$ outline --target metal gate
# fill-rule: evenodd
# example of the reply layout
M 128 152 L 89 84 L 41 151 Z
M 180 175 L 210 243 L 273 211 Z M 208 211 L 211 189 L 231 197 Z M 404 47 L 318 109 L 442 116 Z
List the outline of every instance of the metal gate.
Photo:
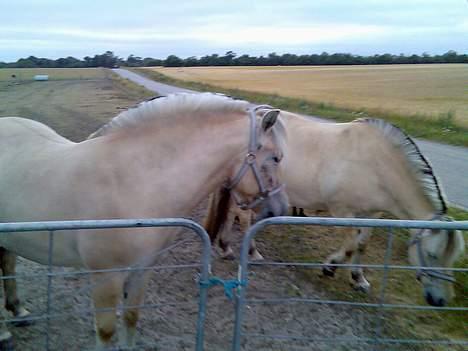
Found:
M 385 289 L 388 283 L 388 274 L 390 270 L 398 269 L 407 270 L 424 270 L 424 267 L 410 266 L 397 266 L 388 264 L 392 248 L 393 236 L 392 228 L 427 229 L 447 229 L 468 230 L 468 221 L 455 222 L 433 221 L 398 220 L 305 217 L 277 217 L 260 221 L 248 229 L 243 239 L 241 250 L 241 255 L 238 274 L 238 285 L 235 296 L 235 323 L 232 346 L 233 351 L 241 351 L 241 341 L 248 343 L 249 338 L 260 338 L 285 341 L 290 340 L 299 340 L 311 343 L 315 342 L 326 343 L 361 343 L 394 345 L 399 344 L 409 345 L 413 344 L 456 345 L 464 346 L 468 344 L 468 340 L 455 341 L 447 340 L 409 339 L 385 338 L 381 335 L 383 311 L 389 309 L 404 309 L 450 311 L 457 311 L 461 313 L 468 311 L 468 307 L 435 307 L 424 305 L 394 304 L 385 303 Z M 364 303 L 349 301 L 300 298 L 255 299 L 255 301 L 249 301 L 246 297 L 246 293 L 249 283 L 248 279 L 249 265 L 262 266 L 295 266 L 315 268 L 321 268 L 325 264 L 317 263 L 252 262 L 248 260 L 250 242 L 258 232 L 267 227 L 275 225 L 309 225 L 349 227 L 375 227 L 388 228 L 386 252 L 383 265 L 364 265 L 340 264 L 335 266 L 346 267 L 355 267 L 379 269 L 383 270 L 382 287 L 379 293 L 379 303 Z M 337 305 L 360 306 L 378 309 L 380 316 L 379 321 L 376 325 L 373 338 L 319 338 L 288 335 L 251 333 L 242 331 L 242 325 L 246 304 L 272 303 L 279 304 L 292 302 L 299 303 Z M 468 268 L 436 268 L 442 271 L 446 270 L 463 272 L 467 272 Z
M 317 304 L 363 306 L 377 309 L 382 312 L 388 309 L 411 309 L 422 310 L 455 311 L 466 313 L 468 307 L 434 307 L 423 305 L 390 304 L 385 302 L 385 290 L 389 271 L 393 269 L 414 270 L 424 269 L 425 267 L 389 265 L 389 259 L 392 248 L 393 233 L 392 228 L 435 229 L 451 229 L 468 230 L 468 221 L 458 222 L 390 220 L 350 219 L 309 217 L 305 218 L 291 217 L 277 217 L 264 220 L 257 223 L 248 230 L 244 237 L 241 250 L 241 256 L 237 280 L 224 280 L 210 275 L 209 270 L 211 262 L 211 246 L 209 237 L 203 228 L 197 223 L 190 220 L 177 218 L 161 219 L 126 220 L 75 221 L 55 222 L 15 223 L 0 223 L 0 233 L 45 231 L 49 231 L 49 261 L 47 277 L 47 310 L 44 315 L 32 317 L 31 320 L 44 320 L 48 323 L 55 316 L 51 312 L 51 295 L 52 277 L 65 274 L 52 272 L 52 251 L 55 231 L 64 230 L 126 228 L 161 227 L 185 227 L 195 232 L 199 237 L 202 243 L 202 255 L 200 264 L 179 266 L 174 268 L 196 267 L 200 269 L 200 275 L 198 279 L 199 290 L 198 309 L 196 332 L 196 351 L 202 351 L 204 347 L 204 326 L 207 302 L 207 290 L 214 285 L 223 285 L 226 293 L 235 292 L 235 321 L 232 345 L 232 350 L 237 351 L 241 350 L 241 340 L 248 341 L 248 338 L 270 338 L 274 340 L 297 340 L 297 336 L 285 335 L 271 335 L 265 334 L 259 335 L 242 331 L 242 324 L 245 307 L 249 300 L 245 298 L 248 287 L 248 265 L 272 265 L 285 266 L 292 265 L 315 268 L 320 268 L 324 264 L 314 263 L 248 262 L 248 253 L 250 240 L 263 228 L 274 225 L 309 225 L 355 227 L 378 227 L 389 228 L 384 265 L 338 265 L 340 266 L 370 268 L 383 270 L 382 285 L 378 303 L 363 303 L 348 301 L 293 298 L 274 301 L 274 303 L 303 302 Z M 307 337 L 301 338 L 307 342 L 363 343 L 382 344 L 426 344 L 467 346 L 468 340 L 455 341 L 445 340 L 393 339 L 385 338 L 380 335 L 382 321 L 376 325 L 375 338 L 344 338 L 322 339 Z M 69 275 L 78 274 L 140 270 L 141 268 L 128 267 L 105 270 L 81 271 L 77 273 L 64 273 Z M 49 349 L 49 328 L 47 327 L 45 348 Z M 467 272 L 467 268 L 455 268 L 450 271 Z M 14 318 L 3 322 L 16 322 L 22 321 Z M 14 278 L 6 275 L 2 280 Z
M 50 329 L 50 320 L 58 316 L 51 313 L 51 308 L 52 300 L 51 296 L 52 278 L 61 275 L 65 273 L 54 273 L 52 270 L 52 250 L 54 243 L 54 232 L 62 230 L 99 229 L 122 228 L 174 227 L 182 227 L 190 229 L 197 234 L 202 243 L 202 254 L 200 263 L 175 267 L 176 268 L 200 268 L 200 273 L 198 278 L 199 288 L 198 311 L 196 334 L 196 351 L 202 351 L 204 348 L 204 328 L 207 294 L 208 288 L 213 285 L 209 279 L 209 270 L 211 258 L 211 245 L 209 237 L 204 228 L 197 223 L 191 220 L 180 218 L 166 218 L 164 219 L 144 219 L 114 220 L 94 220 L 72 221 L 40 222 L 16 223 L 0 223 L 0 231 L 1 235 L 9 235 L 6 233 L 21 232 L 29 232 L 44 231 L 49 231 L 49 236 L 48 273 L 46 274 L 48 279 L 47 290 L 47 300 L 46 313 L 39 316 L 34 316 L 20 319 L 16 318 L 4 320 L 3 322 L 8 323 L 23 322 L 28 321 L 32 322 L 44 320 L 47 322 L 46 333 L 45 349 L 49 351 L 50 343 L 49 333 Z M 122 272 L 128 272 L 148 269 L 153 267 L 127 267 L 125 268 L 120 268 L 100 270 L 85 270 L 66 274 L 71 275 L 99 273 Z M 2 281 L 8 279 L 13 279 L 17 276 L 1 276 Z M 161 251 L 166 251 L 180 244 L 180 242 Z M 152 306 L 145 305 L 135 307 L 148 308 Z

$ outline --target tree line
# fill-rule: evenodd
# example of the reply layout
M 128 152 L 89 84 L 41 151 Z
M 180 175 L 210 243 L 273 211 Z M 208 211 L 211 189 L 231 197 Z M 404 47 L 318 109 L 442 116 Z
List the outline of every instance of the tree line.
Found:
M 426 53 L 419 55 L 414 54 L 410 55 L 378 54 L 370 56 L 363 56 L 346 53 L 338 53 L 330 54 L 326 52 L 319 54 L 310 54 L 298 55 L 289 53 L 280 55 L 273 52 L 265 56 L 238 55 L 232 51 L 228 51 L 224 55 L 214 54 L 203 56 L 199 58 L 194 56 L 186 58 L 181 58 L 175 55 L 170 55 L 164 59 L 157 59 L 149 57 L 143 58 L 138 56 L 130 55 L 125 59 L 117 56 L 111 51 L 107 51 L 101 55 L 87 56 L 81 60 L 70 56 L 54 60 L 32 56 L 8 63 L 0 62 L 0 68 L 71 68 L 104 67 L 112 68 L 120 66 L 137 67 L 159 66 L 174 67 L 217 66 L 277 66 L 282 65 L 286 66 L 301 65 L 358 65 L 381 64 L 412 64 L 453 63 L 468 63 L 468 54 L 458 54 L 452 50 L 440 55 L 430 55 Z

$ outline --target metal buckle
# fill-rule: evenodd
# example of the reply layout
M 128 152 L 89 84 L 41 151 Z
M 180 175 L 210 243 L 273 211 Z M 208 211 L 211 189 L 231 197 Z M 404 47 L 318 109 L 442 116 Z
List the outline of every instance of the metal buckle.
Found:
M 255 163 L 256 159 L 256 154 L 252 152 L 250 152 L 246 155 L 245 159 L 246 163 L 250 165 L 254 163 Z

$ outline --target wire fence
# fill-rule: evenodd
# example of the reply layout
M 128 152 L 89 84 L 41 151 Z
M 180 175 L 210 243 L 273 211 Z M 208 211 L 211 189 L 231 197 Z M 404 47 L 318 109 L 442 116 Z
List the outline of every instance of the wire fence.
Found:
M 174 308 L 195 309 L 197 323 L 193 324 L 195 339 L 179 349 L 194 349 L 200 351 L 210 347 L 205 341 L 205 325 L 208 288 L 217 285 L 223 286 L 225 295 L 229 298 L 233 295 L 235 304 L 232 350 L 237 351 L 248 348 L 249 343 L 255 340 L 269 340 L 269 349 L 276 349 L 276 343 L 287 344 L 299 341 L 307 349 L 312 349 L 315 344 L 348 345 L 366 344 L 371 346 L 387 345 L 435 345 L 467 348 L 468 339 L 456 340 L 401 338 L 391 338 L 384 335 L 385 311 L 396 310 L 434 311 L 457 313 L 467 313 L 468 307 L 464 306 L 439 307 L 402 303 L 388 303 L 386 294 L 389 283 L 389 274 L 393 271 L 421 271 L 429 268 L 407 265 L 395 265 L 390 262 L 393 245 L 395 228 L 468 230 L 468 221 L 459 222 L 382 220 L 322 218 L 277 217 L 261 221 L 250 227 L 243 239 L 238 275 L 238 279 L 224 280 L 210 274 L 211 258 L 211 246 L 209 237 L 200 225 L 190 220 L 174 218 L 170 219 L 80 221 L 21 223 L 0 223 L 0 235 L 17 232 L 49 232 L 49 258 L 46 272 L 21 272 L 16 275 L 2 276 L 0 280 L 19 279 L 27 281 L 42 277 L 46 279 L 46 301 L 43 313 L 23 318 L 7 318 L 2 321 L 6 323 L 45 322 L 44 343 L 34 345 L 34 349 L 69 349 L 66 340 L 57 341 L 55 335 L 59 329 L 50 327 L 53 320 L 65 320 L 70 317 L 93 316 L 95 312 L 113 310 L 90 307 L 71 308 L 71 311 L 57 311 L 54 306 L 57 297 L 53 295 L 54 279 L 73 279 L 94 274 L 122 272 L 127 273 L 152 270 L 160 272 L 179 272 L 183 270 L 196 270 L 191 279 L 198 295 L 192 297 L 192 301 L 149 301 L 137 306 L 118 306 L 118 310 L 121 314 L 125 309 L 136 308 L 143 310 L 165 309 L 169 311 Z M 382 264 L 327 264 L 327 266 L 341 267 L 367 268 L 382 271 L 382 276 L 376 302 L 367 302 L 336 300 L 319 297 L 248 297 L 247 292 L 254 289 L 256 280 L 261 278 L 257 275 L 249 275 L 249 268 L 258 267 L 321 269 L 325 264 L 300 262 L 248 261 L 248 253 L 251 239 L 261 230 L 271 225 L 289 225 L 339 227 L 379 227 L 388 229 L 386 240 L 387 244 Z M 199 237 L 202 247 L 200 261 L 195 263 L 181 263 L 152 266 L 135 266 L 119 268 L 74 271 L 54 270 L 52 254 L 56 232 L 66 230 L 125 228 L 148 228 L 150 227 L 182 227 L 190 229 Z M 281 305 L 345 307 L 371 309 L 375 310 L 376 321 L 372 336 L 354 336 L 350 337 L 335 335 L 329 337 L 305 335 L 295 330 L 270 332 L 262 330 L 248 330 L 243 323 L 247 308 L 254 310 L 259 306 L 270 308 Z M 184 238 L 156 253 L 155 257 L 187 244 L 189 238 Z M 154 340 L 137 346 L 134 350 L 161 349 L 161 342 Z M 76 287 L 74 295 L 88 294 L 92 284 Z M 454 268 L 436 267 L 439 272 L 453 271 L 466 274 L 468 268 Z M 120 347 L 119 350 L 129 350 L 133 348 Z M 176 342 L 185 342 L 182 337 Z

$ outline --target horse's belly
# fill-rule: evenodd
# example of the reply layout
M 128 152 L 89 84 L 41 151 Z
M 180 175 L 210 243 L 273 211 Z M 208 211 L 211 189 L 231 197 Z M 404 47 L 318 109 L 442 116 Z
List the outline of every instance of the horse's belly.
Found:
M 46 265 L 49 263 L 49 232 L 28 232 L 26 233 L 2 233 L 0 236 L 0 246 L 5 248 L 24 258 Z M 70 245 L 64 236 L 64 233 L 56 232 L 54 234 L 52 258 L 51 262 L 55 266 L 79 267 L 83 266 L 82 262 L 79 256 L 73 248 L 74 245 Z

